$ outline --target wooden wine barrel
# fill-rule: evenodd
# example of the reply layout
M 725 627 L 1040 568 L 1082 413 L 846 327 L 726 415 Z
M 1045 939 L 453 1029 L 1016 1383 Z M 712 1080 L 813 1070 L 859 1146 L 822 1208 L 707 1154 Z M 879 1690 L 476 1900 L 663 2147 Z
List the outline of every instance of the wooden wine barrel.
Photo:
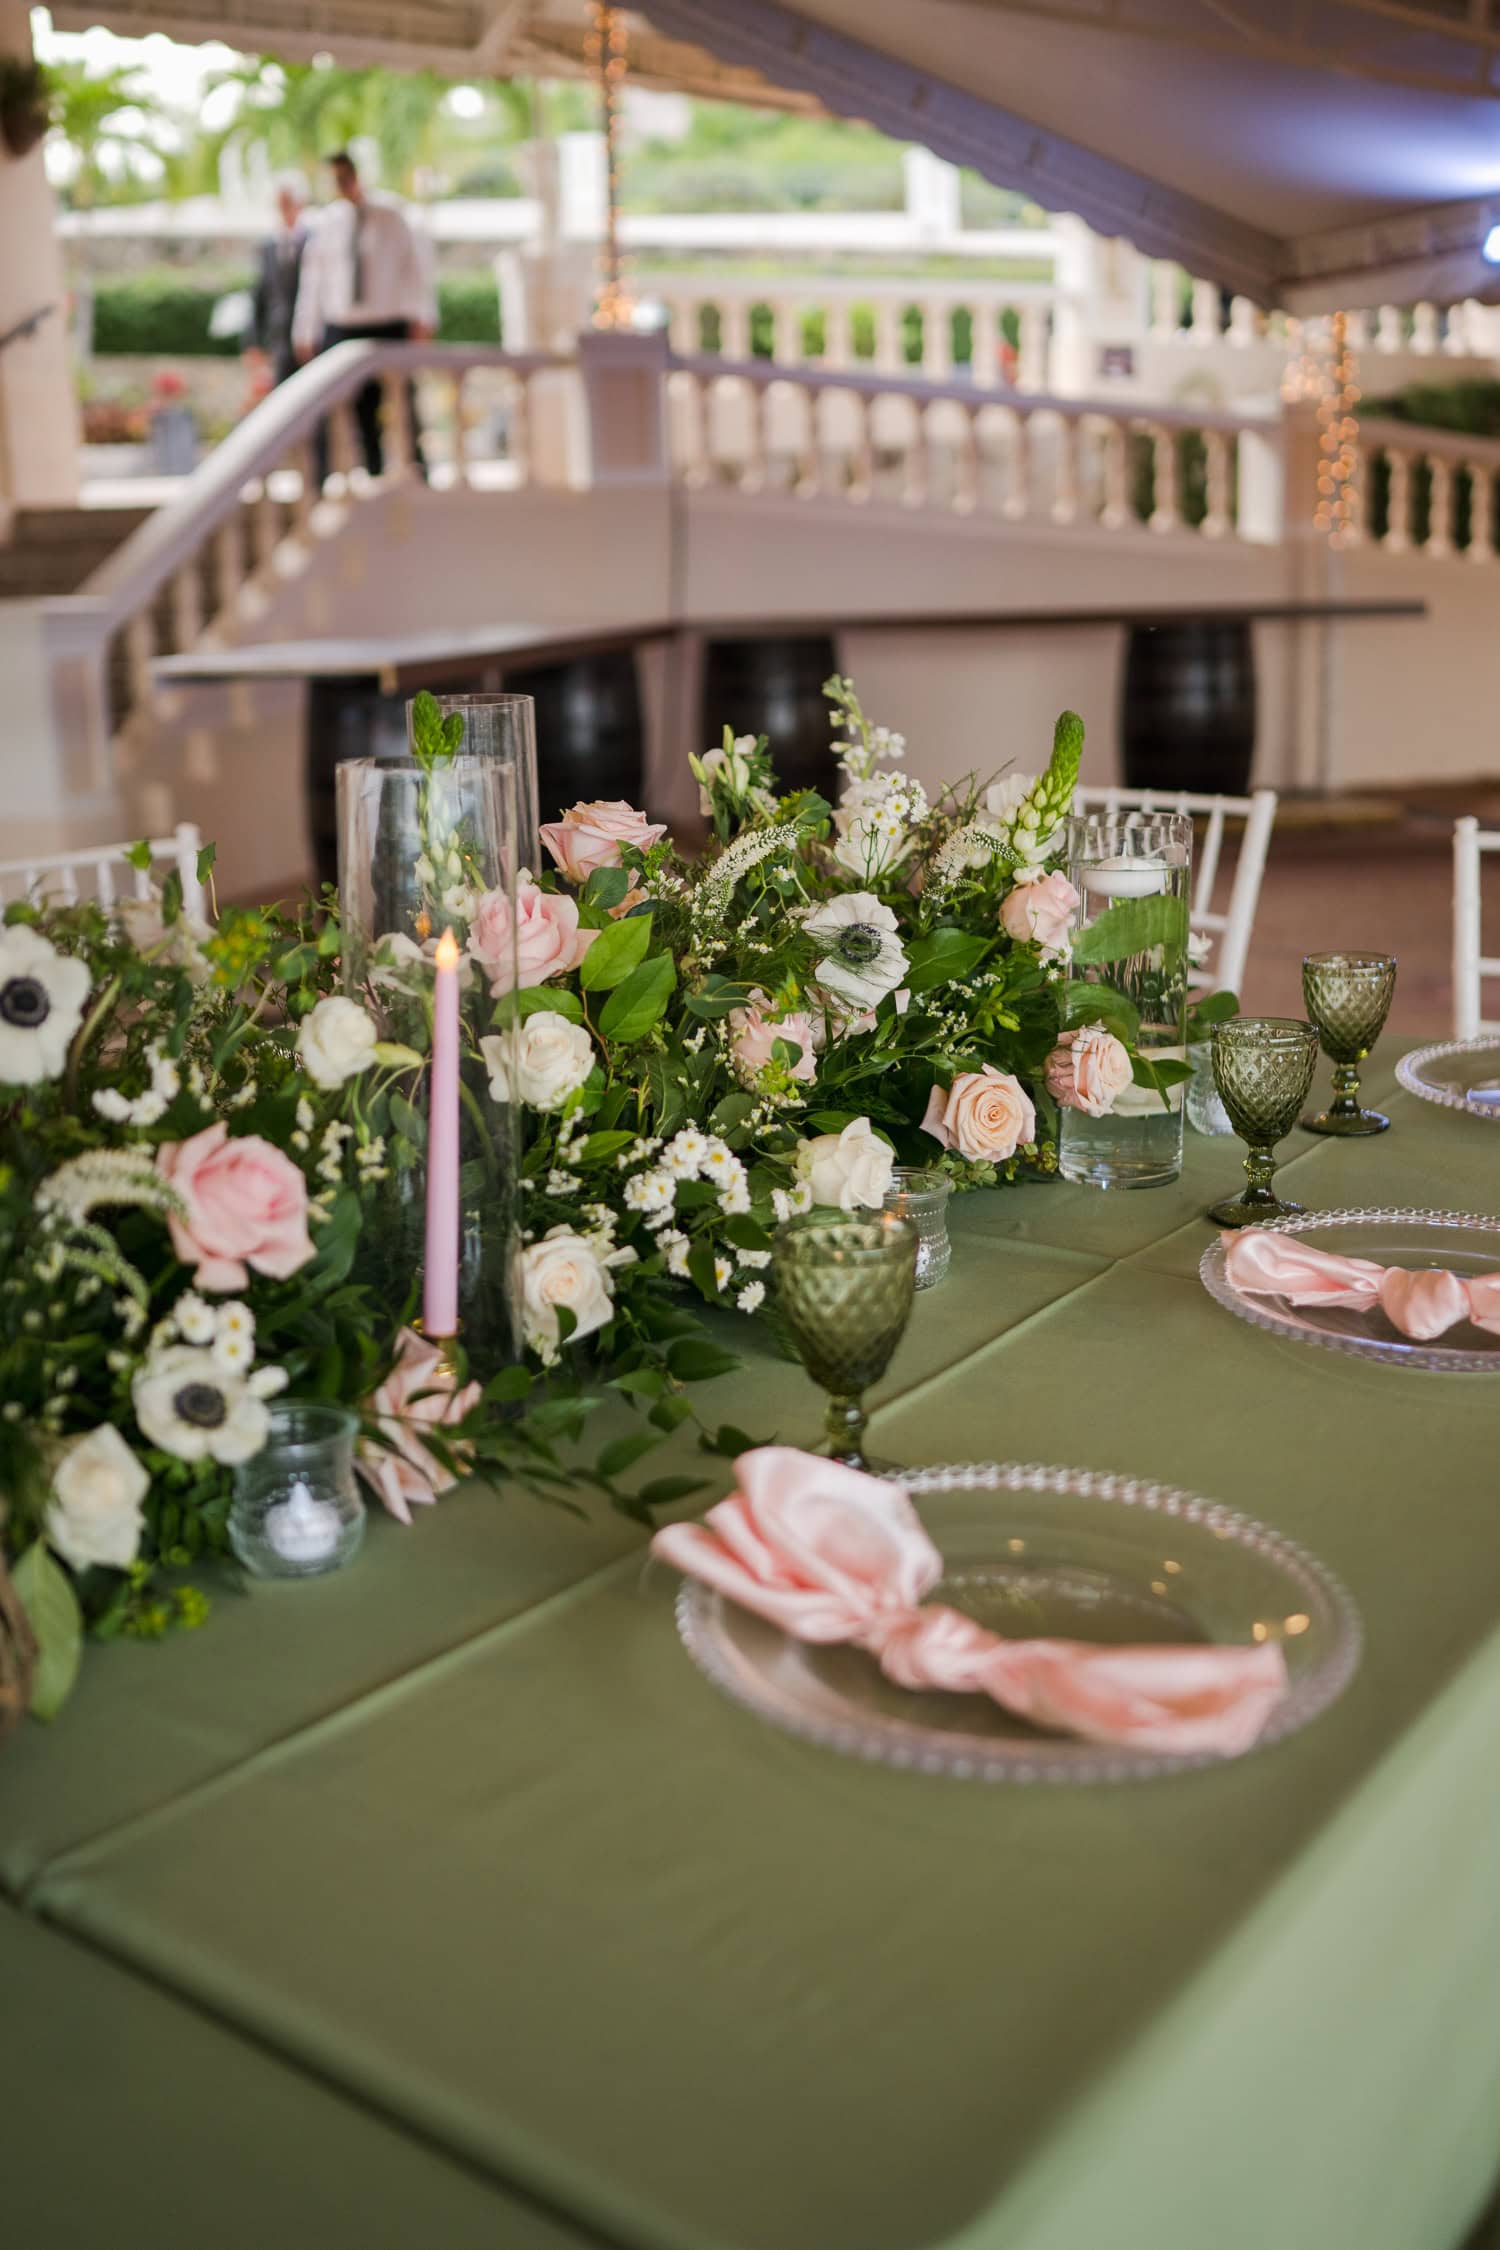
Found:
M 701 731 L 706 748 L 718 745 L 726 722 L 736 734 L 767 735 L 777 776 L 784 791 L 813 787 L 829 797 L 836 795 L 829 705 L 821 691 L 824 682 L 837 670 L 836 648 L 830 635 L 796 637 L 711 639 L 704 650 Z
M 1137 626 L 1130 631 L 1123 684 L 1120 723 L 1124 781 L 1127 787 L 1243 795 L 1248 790 L 1255 746 L 1257 699 L 1250 625 L 1244 620 Z
M 575 802 L 599 799 L 624 799 L 637 808 L 643 803 L 644 731 L 635 657 L 629 649 L 590 654 L 567 662 L 505 673 L 505 691 L 534 697 L 538 774 L 538 801 L 541 821 L 550 822 Z

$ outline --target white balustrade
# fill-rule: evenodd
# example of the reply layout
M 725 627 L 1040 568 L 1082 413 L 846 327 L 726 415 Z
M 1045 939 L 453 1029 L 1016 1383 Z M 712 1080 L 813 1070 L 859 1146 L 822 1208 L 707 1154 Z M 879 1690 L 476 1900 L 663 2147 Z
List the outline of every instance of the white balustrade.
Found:
M 1364 539 L 1385 555 L 1419 555 L 1434 561 L 1459 559 L 1481 566 L 1496 561 L 1495 528 L 1496 479 L 1500 476 L 1500 441 L 1424 428 L 1407 423 L 1368 418 L 1359 424 L 1360 474 Z

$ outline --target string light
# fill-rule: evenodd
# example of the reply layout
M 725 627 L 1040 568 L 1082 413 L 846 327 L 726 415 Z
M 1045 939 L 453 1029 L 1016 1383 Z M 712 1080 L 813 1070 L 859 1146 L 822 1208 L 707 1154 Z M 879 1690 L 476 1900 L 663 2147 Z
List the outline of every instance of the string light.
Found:
M 1355 413 L 1361 394 L 1357 381 L 1357 357 L 1349 343 L 1347 316 L 1341 312 L 1332 315 L 1315 395 L 1320 436 L 1314 524 L 1335 548 L 1349 544 L 1356 534 L 1358 497 L 1356 485 L 1358 424 Z
M 619 166 L 619 100 L 627 66 L 627 32 L 623 12 L 601 0 L 593 0 L 586 53 L 598 77 L 606 166 L 606 209 L 601 261 L 601 284 L 593 318 L 596 328 L 629 329 L 634 326 L 635 305 L 624 283 L 618 228 Z

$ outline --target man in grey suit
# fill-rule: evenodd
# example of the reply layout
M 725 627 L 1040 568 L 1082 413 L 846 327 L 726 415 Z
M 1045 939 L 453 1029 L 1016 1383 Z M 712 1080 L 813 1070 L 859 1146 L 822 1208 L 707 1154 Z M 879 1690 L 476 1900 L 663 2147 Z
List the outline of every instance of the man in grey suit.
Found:
M 276 201 L 280 223 L 275 233 L 260 245 L 258 273 L 253 293 L 252 357 L 272 385 L 281 383 L 294 371 L 299 361 L 291 338 L 307 236 L 304 220 L 305 195 L 301 181 L 290 176 L 277 184 Z

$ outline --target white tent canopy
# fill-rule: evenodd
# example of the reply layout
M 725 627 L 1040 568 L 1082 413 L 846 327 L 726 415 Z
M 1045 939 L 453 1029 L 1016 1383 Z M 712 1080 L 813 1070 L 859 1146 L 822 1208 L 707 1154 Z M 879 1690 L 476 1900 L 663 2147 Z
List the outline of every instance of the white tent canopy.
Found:
M 1263 303 L 1303 310 L 1500 295 L 1500 269 L 1485 263 L 1480 246 L 1500 215 L 1500 0 L 797 0 L 648 0 L 628 13 L 630 70 L 640 81 L 738 100 L 827 107 L 974 168 L 990 179 Z M 430 67 L 457 76 L 577 73 L 587 68 L 588 0 L 214 0 L 58 0 L 58 24 L 227 40 L 243 48 Z
M 795 10 L 763 0 L 647 0 L 657 28 L 944 155 L 1031 197 L 1259 301 L 1302 311 L 1500 294 L 1500 274 L 1480 254 L 1489 226 L 1500 221 L 1500 7 L 1495 0 L 1057 0 L 800 0 Z

